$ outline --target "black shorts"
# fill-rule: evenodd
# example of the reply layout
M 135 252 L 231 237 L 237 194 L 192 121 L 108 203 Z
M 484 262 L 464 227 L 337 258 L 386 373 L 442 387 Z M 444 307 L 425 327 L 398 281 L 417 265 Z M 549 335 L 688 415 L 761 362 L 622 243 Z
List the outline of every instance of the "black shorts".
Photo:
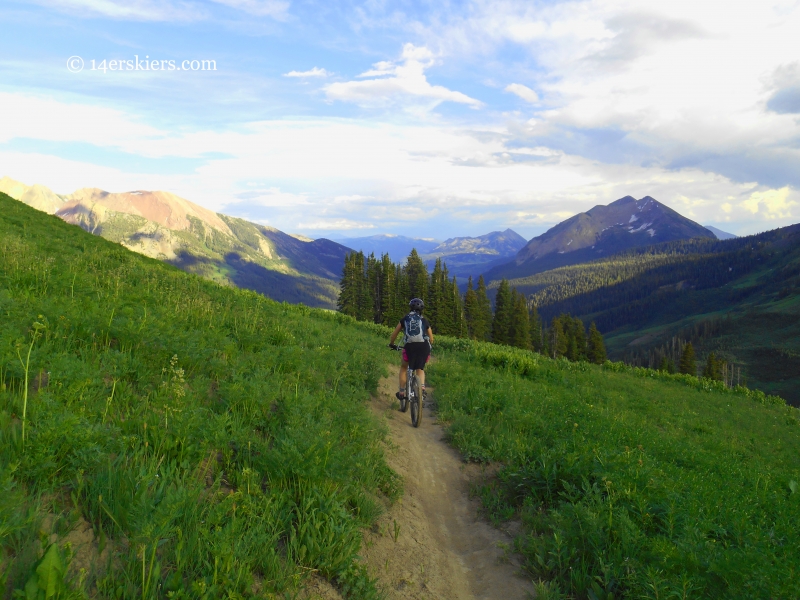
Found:
M 414 342 L 412 343 L 406 343 L 404 347 L 404 359 L 406 359 L 410 367 L 415 370 L 424 370 L 425 365 L 429 358 L 431 350 L 431 345 L 427 342 Z

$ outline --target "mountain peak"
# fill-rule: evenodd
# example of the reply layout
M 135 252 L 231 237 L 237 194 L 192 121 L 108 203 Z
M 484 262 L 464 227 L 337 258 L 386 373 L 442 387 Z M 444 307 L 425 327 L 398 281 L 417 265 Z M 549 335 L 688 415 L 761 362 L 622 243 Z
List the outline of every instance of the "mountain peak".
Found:
M 583 262 L 632 248 L 681 239 L 700 237 L 715 237 L 711 231 L 685 217 L 648 195 L 638 200 L 629 195 L 605 205 L 598 205 L 586 212 L 578 214 L 558 224 L 543 234 L 533 239 L 517 254 L 514 265 L 500 267 L 491 273 L 491 277 L 514 276 L 525 276 L 558 266 Z

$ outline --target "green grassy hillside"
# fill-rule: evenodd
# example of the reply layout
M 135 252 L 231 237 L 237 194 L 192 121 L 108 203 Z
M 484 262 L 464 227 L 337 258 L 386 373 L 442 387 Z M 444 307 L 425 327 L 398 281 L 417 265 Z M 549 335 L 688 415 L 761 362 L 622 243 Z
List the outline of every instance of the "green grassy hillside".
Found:
M 368 326 L 345 326 L 353 321 L 335 313 L 277 303 L 253 292 L 226 288 L 135 253 L 0 195 L 0 596 L 10 598 L 14 590 L 26 590 L 27 597 L 54 597 L 47 590 L 60 592 L 59 598 L 291 598 L 311 572 L 333 581 L 348 596 L 366 598 L 375 596 L 374 584 L 356 559 L 362 531 L 377 516 L 383 498 L 396 496 L 399 483 L 384 461 L 381 443 L 384 434 L 364 405 L 384 369 L 385 359 L 374 351 L 382 342 Z
M 364 404 L 393 355 L 385 349 L 387 330 L 330 312 L 277 303 L 253 292 L 223 287 L 135 253 L 9 199 L 0 196 L 0 594 L 10 597 L 143 599 L 296 598 L 311 572 L 329 579 L 347 598 L 380 598 L 376 583 L 357 558 L 363 528 L 373 522 L 384 502 L 398 496 L 400 483 L 383 458 L 384 432 Z M 524 528 L 515 545 L 532 577 L 544 580 L 539 598 L 793 598 L 800 594 L 795 574 L 800 566 L 799 420 L 779 399 L 743 389 L 724 390 L 721 384 L 608 363 L 604 368 L 549 359 L 488 344 L 437 337 L 437 361 L 431 365 L 430 381 L 451 442 L 469 460 L 497 463 L 497 476 L 475 489 L 493 520 L 520 516 Z
M 744 389 L 726 390 L 717 382 L 606 363 L 605 367 L 547 359 L 528 352 L 462 340 L 444 341 L 430 370 L 440 416 L 448 426 L 448 438 L 470 460 L 499 463 L 498 474 L 476 489 L 488 515 L 499 522 L 517 516 L 524 526 L 515 543 L 533 577 L 542 579 L 539 598 L 619 599 L 712 598 L 800 598 L 800 533 L 796 527 L 800 519 L 800 423 L 797 410 L 778 399 Z

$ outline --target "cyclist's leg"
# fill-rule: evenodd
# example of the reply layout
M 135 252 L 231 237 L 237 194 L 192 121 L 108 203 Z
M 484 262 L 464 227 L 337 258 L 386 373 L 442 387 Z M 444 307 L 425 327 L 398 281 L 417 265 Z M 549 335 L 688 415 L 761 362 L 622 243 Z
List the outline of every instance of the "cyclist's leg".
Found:
M 399 389 L 400 393 L 404 394 L 406 389 L 407 375 L 408 362 L 404 360 L 401 363 L 399 374 Z

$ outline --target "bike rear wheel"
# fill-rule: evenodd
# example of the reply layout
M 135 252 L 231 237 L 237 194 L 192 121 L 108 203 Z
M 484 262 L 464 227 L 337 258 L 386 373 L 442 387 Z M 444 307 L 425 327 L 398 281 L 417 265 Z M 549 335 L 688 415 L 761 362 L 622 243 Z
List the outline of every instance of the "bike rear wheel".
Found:
M 411 386 L 410 385 L 410 377 L 407 377 L 405 388 L 405 396 L 399 399 L 400 405 L 400 411 L 405 413 L 408 408 L 410 393 Z
M 420 426 L 422 417 L 422 394 L 420 384 L 416 376 L 414 376 L 411 383 L 411 395 L 409 399 L 411 408 L 411 416 L 412 424 L 415 428 Z

